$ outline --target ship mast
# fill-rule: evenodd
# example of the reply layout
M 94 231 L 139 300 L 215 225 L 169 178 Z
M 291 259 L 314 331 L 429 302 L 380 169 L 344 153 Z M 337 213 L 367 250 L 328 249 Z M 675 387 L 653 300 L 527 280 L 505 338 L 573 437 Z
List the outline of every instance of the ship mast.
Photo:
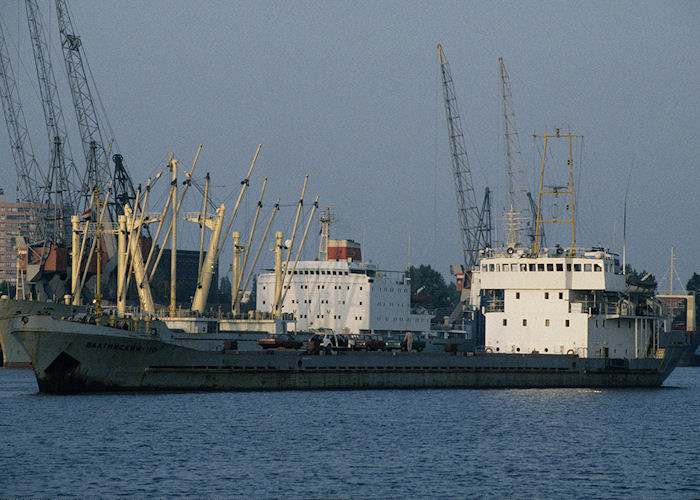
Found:
M 673 296 L 674 294 L 674 281 L 677 280 L 680 285 L 680 288 L 682 291 L 681 295 L 685 295 L 687 293 L 678 274 L 675 269 L 675 251 L 673 245 L 671 248 L 670 266 L 661 280 L 662 284 L 667 278 L 669 281 L 669 290 L 668 295 Z
M 556 223 L 571 224 L 571 229 L 572 243 L 571 247 L 572 255 L 575 255 L 576 242 L 575 237 L 575 227 L 573 167 L 573 138 L 583 138 L 583 135 L 565 134 L 561 134 L 559 128 L 556 128 L 554 135 L 545 134 L 540 136 L 534 134 L 533 138 L 540 138 L 544 139 L 541 171 L 534 244 L 533 253 L 537 254 L 540 249 L 539 242 L 540 229 L 543 223 Z M 567 162 L 569 173 L 569 179 L 567 184 L 563 185 L 544 185 L 544 178 L 545 168 L 547 160 L 547 151 L 548 139 L 558 139 L 561 138 L 568 139 L 569 152 Z M 543 195 L 553 195 L 555 199 L 561 196 L 568 196 L 570 200 L 566 207 L 565 212 L 570 212 L 570 218 L 564 219 L 560 218 L 557 213 L 553 213 L 551 219 L 543 219 L 544 215 L 542 209 L 542 203 Z
M 323 211 L 319 219 L 321 226 L 321 235 L 319 244 L 318 261 L 327 260 L 328 256 L 328 243 L 330 231 L 330 224 L 336 221 L 331 212 L 331 207 L 326 207 Z

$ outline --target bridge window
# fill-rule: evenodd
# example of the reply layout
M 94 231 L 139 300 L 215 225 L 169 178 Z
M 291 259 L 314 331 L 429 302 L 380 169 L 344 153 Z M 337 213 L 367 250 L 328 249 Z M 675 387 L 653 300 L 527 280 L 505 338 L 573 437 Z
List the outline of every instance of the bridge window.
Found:
M 592 265 L 590 264 L 584 264 L 584 271 L 587 272 L 591 272 L 592 270 Z
M 563 271 L 563 265 L 564 264 L 558 263 L 556 265 L 556 270 L 559 271 Z
M 537 263 L 537 270 L 540 271 L 544 271 L 545 269 L 544 265 L 543 263 L 539 263 L 538 265 Z
M 554 264 L 548 263 L 547 266 L 547 271 L 554 271 Z

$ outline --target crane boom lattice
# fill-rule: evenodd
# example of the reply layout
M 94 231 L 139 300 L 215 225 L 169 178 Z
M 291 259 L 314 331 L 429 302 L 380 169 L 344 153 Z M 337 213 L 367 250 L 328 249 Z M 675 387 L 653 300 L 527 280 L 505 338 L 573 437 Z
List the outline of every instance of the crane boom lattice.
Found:
M 485 224 L 481 214 L 487 211 L 480 212 L 476 199 L 463 131 L 462 124 L 452 77 L 449 64 L 444 55 L 441 45 L 438 45 L 442 83 L 450 148 L 458 209 L 461 239 L 466 269 L 470 270 L 478 261 L 479 250 L 485 247 L 490 239 L 490 224 Z
M 115 168 L 113 174 L 110 170 L 107 153 L 105 149 L 98 116 L 86 71 L 81 39 L 76 33 L 69 12 L 66 0 L 56 0 L 56 9 L 63 53 L 70 88 L 79 128 L 83 151 L 86 159 L 87 171 L 81 190 L 83 207 L 87 207 L 94 185 L 105 190 L 111 179 L 115 180 L 113 201 L 109 206 L 109 213 L 111 220 L 116 221 L 118 216 L 124 213 L 123 206 L 135 198 L 135 192 L 121 155 L 114 155 Z
M 47 182 L 34 154 L 26 121 L 22 108 L 17 82 L 10 61 L 4 30 L 0 21 L 0 93 L 9 136 L 10 145 L 16 169 L 17 181 L 17 202 L 36 205 L 45 199 Z M 39 244 L 46 243 L 47 235 L 47 226 L 46 221 L 38 210 L 32 209 L 30 213 L 32 227 L 25 228 L 25 234 L 32 233 L 32 242 Z
M 4 30 L 0 22 L 0 90 L 13 158 L 15 163 L 17 176 L 17 198 L 19 202 L 28 203 L 41 203 L 46 185 L 45 178 L 35 157 L 21 103 L 17 82 L 10 60 Z
M 79 177 L 71 154 L 66 125 L 61 106 L 58 89 L 50 58 L 40 10 L 36 0 L 26 0 L 26 13 L 32 45 L 48 139 L 50 159 L 47 182 L 49 200 L 54 206 L 54 241 L 67 241 L 70 235 L 70 227 L 67 221 L 68 216 L 73 214 L 79 202 L 79 190 L 75 189 L 75 183 Z
M 523 172 L 520 157 L 520 146 L 516 123 L 509 77 L 502 58 L 499 58 L 502 96 L 504 147 L 504 154 L 508 197 L 505 216 L 505 235 L 507 247 L 516 247 L 522 244 L 522 233 L 528 221 L 528 206 L 523 188 Z

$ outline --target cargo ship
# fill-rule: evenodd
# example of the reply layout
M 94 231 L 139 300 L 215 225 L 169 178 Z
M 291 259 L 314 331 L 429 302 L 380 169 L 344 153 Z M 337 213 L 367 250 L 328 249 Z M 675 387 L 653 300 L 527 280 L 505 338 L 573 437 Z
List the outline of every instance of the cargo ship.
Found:
M 615 254 L 598 248 L 584 249 L 554 247 L 533 252 L 520 249 L 485 250 L 471 275 L 474 322 L 483 325 L 483 334 L 474 328 L 476 349 L 468 349 L 464 343 L 445 343 L 442 351 L 390 352 L 320 351 L 313 346 L 297 349 L 244 349 L 235 339 L 258 334 L 243 324 L 238 330 L 214 319 L 192 318 L 190 327 L 174 328 L 175 323 L 136 317 L 114 320 L 88 312 L 60 318 L 47 311 L 16 315 L 11 330 L 30 356 L 40 392 L 69 393 L 88 391 L 182 391 L 421 388 L 659 387 L 677 364 L 688 344 L 682 332 L 664 330 L 663 309 L 653 297 L 630 292 Z M 286 321 L 279 319 L 273 331 L 284 332 Z
M 226 333 L 179 336 L 160 321 L 125 321 L 119 328 L 96 324 L 97 318 L 89 315 L 62 319 L 39 313 L 14 318 L 13 333 L 29 353 L 40 392 L 65 393 L 110 391 L 213 391 L 347 389 L 611 387 L 659 387 L 671 372 L 685 349 L 684 340 L 657 329 L 654 317 L 600 309 L 596 312 L 574 307 L 568 315 L 569 326 L 560 325 L 547 335 L 542 327 L 517 346 L 510 335 L 487 332 L 488 347 L 470 352 L 447 343 L 443 352 L 390 352 L 318 351 L 308 347 L 303 349 L 239 350 Z M 497 312 L 488 307 L 485 313 L 487 325 L 493 321 L 516 321 L 504 311 Z M 504 300 L 523 300 L 532 289 L 511 289 Z M 539 257 L 535 266 L 560 263 L 566 266 L 567 257 Z M 500 257 L 487 257 L 480 264 L 495 267 Z M 571 333 L 563 337 L 564 328 Z M 611 272 L 600 271 L 602 277 Z
M 44 311 L 14 315 L 11 331 L 29 354 L 40 392 L 65 393 L 100 391 L 189 391 L 462 388 L 659 387 L 670 374 L 689 344 L 684 333 L 664 328 L 664 307 L 650 292 L 629 287 L 617 255 L 603 248 L 580 248 L 576 246 L 573 211 L 573 161 L 569 155 L 569 185 L 557 188 L 545 187 L 541 176 L 536 228 L 547 221 L 541 216 L 542 194 L 571 198 L 565 208 L 572 213 L 558 221 L 571 224 L 571 246 L 540 247 L 536 236 L 530 249 L 517 245 L 496 249 L 482 248 L 476 265 L 469 270 L 471 342 L 444 342 L 441 350 L 429 349 L 415 353 L 407 342 L 407 350 L 362 352 L 340 349 L 321 350 L 312 342 L 299 349 L 242 349 L 235 339 L 260 334 L 254 319 L 236 329 L 221 320 L 195 317 L 177 328 L 173 318 L 163 321 L 147 317 L 104 316 L 99 310 L 62 317 Z M 296 270 L 305 272 L 300 286 L 307 287 L 307 266 L 281 266 L 282 233 L 278 233 L 274 286 L 275 297 L 268 331 L 285 332 L 283 297 Z M 329 286 L 325 294 L 318 283 L 314 301 L 338 298 Z M 551 138 L 572 138 L 557 131 Z M 334 270 L 320 265 L 319 271 Z

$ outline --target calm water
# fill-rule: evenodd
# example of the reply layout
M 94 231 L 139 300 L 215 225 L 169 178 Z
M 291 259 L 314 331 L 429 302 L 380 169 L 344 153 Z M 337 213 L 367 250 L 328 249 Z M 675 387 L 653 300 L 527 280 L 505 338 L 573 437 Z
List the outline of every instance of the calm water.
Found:
M 700 498 L 700 368 L 678 368 L 660 390 L 455 390 L 235 393 L 125 394 L 58 396 L 39 395 L 30 369 L 0 369 L 0 496 L 41 497 L 266 497 L 425 498 L 429 497 L 648 498 Z

